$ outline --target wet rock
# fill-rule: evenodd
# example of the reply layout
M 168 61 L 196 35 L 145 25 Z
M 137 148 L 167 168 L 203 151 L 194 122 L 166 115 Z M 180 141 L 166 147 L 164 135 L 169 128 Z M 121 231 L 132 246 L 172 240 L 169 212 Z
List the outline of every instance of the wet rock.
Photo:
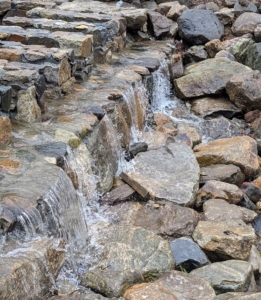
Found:
M 126 184 L 123 184 L 115 188 L 111 191 L 105 194 L 100 200 L 103 203 L 111 205 L 115 204 L 115 203 L 127 200 L 131 200 L 135 192 L 130 186 Z
M 260 254 L 255 245 L 252 245 L 252 246 L 248 260 L 248 261 L 251 265 L 254 273 L 257 278 L 260 276 L 261 272 L 261 259 Z
M 138 154 L 135 158 L 135 169 L 126 173 L 122 173 L 121 177 L 144 198 L 170 201 L 177 204 L 186 206 L 193 205 L 195 198 L 195 194 L 198 188 L 199 170 L 197 163 L 194 158 L 193 154 L 188 146 L 181 144 L 170 144 L 166 147 L 158 150 L 153 150 Z M 158 175 L 160 172 L 160 178 Z
M 11 86 L 0 86 L 0 102 L 2 111 L 7 112 L 11 111 L 10 110 L 11 100 L 12 90 Z
M 227 164 L 218 164 L 214 165 L 211 165 L 207 167 L 204 167 L 200 168 L 200 184 L 205 183 L 208 181 L 212 181 L 212 180 L 224 182 L 237 185 L 238 186 L 240 186 L 244 180 L 245 175 L 241 172 L 240 168 L 234 165 L 230 164 L 226 165 Z
M 211 263 L 205 254 L 200 248 L 191 238 L 187 237 L 183 237 L 170 242 L 170 246 L 173 254 L 176 266 L 177 267 L 181 267 L 181 270 L 184 269 L 188 272 L 189 272 L 194 269 L 199 268 Z
M 167 17 L 174 20 L 174 21 L 178 21 L 177 20 L 181 15 L 184 11 L 188 9 L 188 7 L 184 5 L 179 5 L 181 4 L 177 1 L 174 1 L 173 4 L 168 12 Z
M 233 24 L 232 29 L 233 33 L 237 36 L 243 35 L 249 33 L 254 33 L 254 31 L 257 25 L 260 24 L 261 24 L 261 15 L 253 12 L 245 12 L 237 18 L 237 19 Z
M 199 215 L 195 210 L 170 203 L 161 203 L 157 206 L 155 206 L 155 203 L 150 203 L 143 205 L 137 202 L 127 202 L 112 207 L 110 210 L 117 216 L 117 222 L 134 226 L 142 227 L 143 228 L 161 236 L 166 237 L 178 238 L 184 236 L 191 236 L 199 220 Z
M 145 283 L 138 285 L 134 286 L 125 292 L 124 299 L 129 300 L 153 299 L 166 300 L 185 300 L 191 298 L 191 299 L 212 300 L 215 298 L 215 293 L 210 284 L 203 280 L 195 276 L 181 272 L 177 271 L 172 271 L 165 274 L 159 279 L 153 283 Z
M 213 58 L 197 63 L 186 68 L 185 72 L 185 76 L 174 80 L 175 89 L 178 97 L 181 98 L 190 98 L 202 96 L 207 95 L 219 94 L 224 91 L 227 83 L 233 75 L 240 73 L 247 72 L 251 71 L 251 69 L 239 63 L 230 61 L 226 59 L 222 58 Z
M 193 46 L 189 48 L 183 55 L 184 64 L 187 64 L 201 61 L 207 59 L 208 57 L 207 53 L 204 46 Z
M 170 69 L 172 78 L 178 78 L 182 76 L 183 76 L 184 70 L 183 62 L 182 57 L 180 54 L 173 54 L 171 58 L 171 67 Z
M 158 236 L 144 229 L 138 227 L 116 226 L 103 231 L 103 236 L 99 238 L 99 242 L 105 246 L 101 250 L 101 257 L 97 265 L 81 277 L 81 284 L 82 284 L 108 297 L 116 297 L 121 295 L 130 287 L 140 282 L 154 280 L 164 272 L 171 270 L 174 266 L 174 262 L 169 244 Z
M 106 111 L 102 108 L 98 106 L 89 106 L 86 111 L 87 112 L 89 112 L 96 116 L 99 119 L 97 120 L 101 120 L 104 116 L 106 113 Z
M 226 8 L 220 9 L 221 10 L 215 12 L 216 15 L 220 21 L 223 25 L 227 25 L 232 23 L 234 19 L 234 9 L 229 9 L 225 7 Z
M 178 126 L 178 133 L 179 135 L 186 134 L 188 136 L 192 143 L 192 148 L 196 145 L 200 143 L 201 143 L 201 136 L 199 132 L 198 132 L 196 128 L 187 123 L 179 123 Z M 175 138 L 176 140 L 176 137 Z
M 11 140 L 12 134 L 11 136 L 12 126 L 9 118 L 7 117 L 0 116 L 0 146 L 4 145 L 5 144 Z
M 148 150 L 155 150 L 161 148 L 166 145 L 169 135 L 165 133 L 158 131 L 150 131 L 146 132 L 142 132 L 141 139 L 145 141 L 148 145 Z
M 150 74 L 149 70 L 145 67 L 136 65 L 132 65 L 128 66 L 129 69 L 136 72 L 137 73 L 143 76 L 147 75 L 151 75 Z
M 2 298 L 7 299 L 11 294 L 13 299 L 28 299 L 28 297 L 36 299 L 43 299 L 50 290 L 53 284 L 52 278 L 56 278 L 65 260 L 65 253 L 63 241 L 47 238 L 42 238 L 29 243 L 25 246 L 10 252 L 6 255 L 2 255 L 0 264 L 1 268 L 0 293 Z
M 15 71 L 7 71 L 2 78 L 4 80 L 8 82 L 15 82 L 15 81 L 24 83 L 28 83 L 37 78 L 40 75 L 34 70 L 19 70 Z
M 198 277 L 208 281 L 212 286 L 217 294 L 233 291 L 234 292 L 244 292 L 248 291 L 251 281 L 253 274 L 252 266 L 248 262 L 237 260 L 230 260 L 223 262 L 217 262 L 212 264 L 192 271 L 191 274 Z
M 261 74 L 257 71 L 253 71 L 243 74 L 244 73 L 234 75 L 227 83 L 226 90 L 230 98 L 230 100 L 236 104 L 236 106 L 245 111 L 248 111 L 256 109 L 261 109 L 260 100 L 261 99 L 259 95 L 261 90 Z
M 257 154 L 257 145 L 254 139 L 247 136 L 232 137 L 234 138 L 221 139 L 215 140 L 208 143 L 198 145 L 193 149 L 199 164 L 201 168 L 207 166 L 214 164 L 232 164 L 238 166 L 244 174 L 248 177 L 253 176 L 257 174 L 259 170 L 259 166 Z M 245 159 L 242 162 L 242 157 Z
M 205 221 L 200 221 L 197 226 L 194 232 L 192 237 L 198 244 L 201 248 L 217 255 L 223 259 L 233 259 L 246 260 L 249 256 L 252 245 L 256 243 L 256 235 L 253 228 L 246 225 L 239 225 L 238 223 L 234 223 L 220 222 L 220 223 Z
M 144 142 L 139 142 L 131 145 L 129 150 L 132 157 L 135 157 L 138 153 L 142 152 L 146 152 L 148 149 L 148 144 Z
M 41 113 L 40 107 L 38 106 L 36 98 L 36 90 L 34 86 L 31 87 L 29 87 L 26 91 L 22 90 L 18 92 L 17 113 L 17 114 L 16 118 L 21 121 L 25 122 L 30 123 L 34 122 L 36 119 L 40 117 Z
M 214 116 L 218 115 L 222 115 L 227 118 L 231 118 L 236 114 L 240 112 L 241 110 L 234 105 L 227 97 L 216 97 L 218 98 L 210 97 L 204 97 L 202 98 L 196 99 L 191 102 L 191 110 L 197 114 L 197 115 L 201 115 L 204 119 L 204 117 L 214 115 Z
M 210 58 L 214 58 L 216 54 L 217 53 L 222 50 L 224 50 L 224 47 L 222 43 L 219 39 L 216 39 L 212 40 L 206 43 L 205 46 L 207 52 Z
M 222 222 L 227 222 L 234 221 L 239 223 L 237 224 L 242 224 L 242 221 L 246 223 L 250 223 L 254 221 L 256 219 L 257 215 L 256 213 L 252 211 L 242 207 L 227 203 L 226 201 L 219 199 L 211 199 L 207 201 L 203 204 L 204 218 L 205 221 Z
M 148 13 L 149 19 L 152 25 L 153 30 L 155 37 L 159 37 L 168 33 L 170 29 L 170 27 L 168 19 L 164 16 L 163 17 L 160 13 L 149 11 Z
M 73 148 L 77 148 L 80 145 L 81 141 L 74 133 L 63 129 L 58 128 L 55 133 L 55 140 L 59 142 L 62 142 L 67 144 L 71 147 Z
M 220 22 L 216 16 L 212 11 L 206 10 L 189 9 L 184 11 L 178 20 L 179 29 L 179 33 L 180 37 L 184 39 L 188 42 L 193 45 L 199 45 L 204 44 L 209 41 L 215 39 L 220 39 L 224 32 L 224 26 Z
M 46 157 L 56 158 L 56 164 L 59 166 L 63 166 L 64 162 L 64 158 L 67 154 L 67 144 L 62 142 L 52 142 L 52 143 L 36 145 L 34 147 L 38 153 L 39 152 L 42 155 Z
M 243 197 L 243 192 L 235 185 L 229 183 L 212 180 L 211 181 L 207 181 L 205 185 L 198 191 L 196 199 L 196 205 L 199 207 L 206 201 L 209 199 L 223 199 L 227 201 L 229 203 L 236 204 L 240 202 Z

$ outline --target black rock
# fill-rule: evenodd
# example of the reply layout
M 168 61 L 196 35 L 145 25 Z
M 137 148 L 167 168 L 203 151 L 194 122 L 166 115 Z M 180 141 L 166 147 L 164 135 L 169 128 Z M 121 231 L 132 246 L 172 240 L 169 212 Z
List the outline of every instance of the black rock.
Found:
M 10 108 L 12 94 L 12 90 L 11 86 L 0 86 L 0 99 L 1 107 L 4 112 L 9 112 Z
M 132 157 L 132 158 L 136 156 L 138 153 L 142 152 L 146 152 L 148 149 L 148 144 L 144 142 L 137 142 L 139 143 L 132 144 L 130 147 L 129 151 Z
M 251 210 L 256 211 L 257 209 L 256 205 L 252 202 L 246 194 L 245 194 L 243 198 L 238 204 L 239 206 L 244 207 Z
M 105 110 L 98 106 L 91 106 L 87 108 L 86 112 L 89 112 L 96 116 L 99 119 L 97 120 L 101 120 L 104 116 L 106 112 Z
M 258 214 L 257 218 L 255 220 L 252 224 L 252 225 L 255 230 L 256 234 L 260 237 L 261 237 L 261 214 Z
M 213 12 L 209 10 L 194 9 L 190 9 L 184 11 L 181 16 L 177 20 L 179 28 L 179 34 L 181 38 L 185 40 L 189 43 L 193 45 L 202 45 L 213 39 L 220 39 L 224 32 L 224 26 Z
M 197 268 L 210 264 L 210 262 L 206 255 L 201 249 L 191 238 L 187 237 L 184 237 L 177 239 L 170 242 L 170 246 L 172 251 L 176 266 L 180 268 L 181 270 L 184 269 L 189 272 L 190 271 Z
M 243 190 L 244 192 L 253 203 L 256 203 L 261 200 L 261 189 L 259 188 L 255 185 L 249 182 L 250 183 L 246 182 L 243 185 Z

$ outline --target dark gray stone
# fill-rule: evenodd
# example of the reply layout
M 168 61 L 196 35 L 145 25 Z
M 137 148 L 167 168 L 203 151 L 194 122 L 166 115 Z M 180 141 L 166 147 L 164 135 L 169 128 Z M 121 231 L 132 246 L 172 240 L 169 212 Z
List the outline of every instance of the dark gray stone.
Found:
M 135 157 L 138 153 L 142 152 L 146 152 L 148 149 L 148 144 L 144 142 L 139 142 L 131 145 L 129 150 L 132 157 Z
M 106 112 L 105 111 L 105 110 L 98 106 L 91 106 L 87 108 L 86 112 L 89 112 L 96 116 L 99 119 L 97 120 L 101 120 L 104 116 Z
M 176 265 L 176 267 L 180 267 L 181 270 L 184 269 L 189 272 L 194 269 L 197 268 L 210 264 L 209 260 L 205 254 L 200 248 L 191 238 L 187 237 L 183 237 L 178 239 L 177 239 L 170 242 L 170 246 L 173 254 Z
M 184 11 L 178 20 L 179 30 L 179 35 L 184 39 L 191 44 L 195 45 L 199 45 L 204 44 L 209 41 L 215 39 L 220 39 L 224 32 L 224 26 L 213 12 L 208 10 L 190 9 L 185 11 Z
M 9 112 L 10 108 L 12 92 L 12 90 L 11 86 L 0 86 L 0 100 L 2 111 L 7 112 Z
M 155 37 L 159 37 L 169 32 L 170 28 L 169 20 L 164 16 L 157 12 L 149 11 L 148 13 L 149 19 L 151 22 L 153 30 Z

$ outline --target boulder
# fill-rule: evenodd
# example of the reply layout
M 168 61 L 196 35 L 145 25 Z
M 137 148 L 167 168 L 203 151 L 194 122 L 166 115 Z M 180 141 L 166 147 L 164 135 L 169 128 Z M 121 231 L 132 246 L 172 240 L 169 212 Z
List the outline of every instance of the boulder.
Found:
M 229 292 L 244 292 L 248 291 L 251 281 L 253 274 L 252 266 L 246 261 L 234 260 L 229 260 L 222 262 L 217 262 L 200 268 L 192 271 L 191 274 L 198 277 L 208 281 L 214 289 L 217 294 Z
M 172 143 L 165 147 L 157 150 L 153 150 L 138 154 L 134 159 L 135 165 L 135 169 L 121 174 L 121 177 L 145 199 L 164 200 L 169 201 L 184 206 L 188 206 L 193 205 L 195 198 L 195 194 L 198 188 L 199 172 L 199 168 L 191 149 L 186 145 Z
M 234 204 L 230 204 L 223 200 L 219 199 L 211 199 L 207 201 L 203 204 L 204 218 L 205 221 L 222 222 L 227 222 L 234 221 L 239 223 L 237 224 L 242 224 L 242 221 L 246 223 L 250 223 L 254 221 L 257 217 L 257 214 L 253 211 L 246 208 L 235 205 Z
M 168 33 L 170 29 L 170 27 L 168 19 L 164 16 L 157 12 L 149 11 L 148 14 L 149 19 L 152 25 L 153 30 L 155 37 L 159 37 Z
M 204 97 L 191 101 L 191 110 L 197 115 L 199 115 L 203 117 L 211 116 L 222 115 L 227 118 L 231 118 L 236 114 L 240 112 L 241 110 L 234 105 L 229 99 L 230 98 L 222 96 L 220 97 Z
M 237 62 L 230 61 L 224 58 L 215 58 L 211 59 L 208 59 L 192 65 L 186 68 L 185 72 L 185 76 L 174 80 L 174 84 L 177 96 L 177 97 L 182 98 L 190 98 L 202 96 L 206 95 L 210 95 L 219 94 L 224 91 L 227 83 L 233 75 L 240 73 L 247 72 L 251 71 L 251 69 Z
M 208 10 L 193 9 L 189 9 L 184 11 L 178 19 L 179 33 L 180 37 L 187 41 L 189 43 L 193 45 L 200 45 L 204 44 L 209 41 L 215 39 L 220 39 L 224 32 L 224 28 L 223 24 L 221 24 L 219 20 L 213 12 Z
M 215 164 L 232 164 L 241 168 L 242 173 L 249 177 L 256 175 L 259 171 L 259 163 L 257 153 L 257 145 L 255 140 L 250 137 L 246 136 L 239 136 L 231 138 L 224 139 L 220 139 L 212 141 L 211 142 L 198 145 L 194 148 L 194 152 L 199 163 L 200 167 L 203 167 Z M 244 160 L 241 158 L 244 157 Z
M 240 168 L 234 165 L 230 164 L 215 164 L 217 165 L 212 165 L 205 167 L 200 168 L 200 184 L 202 184 L 212 180 L 225 182 L 239 186 L 241 185 L 244 180 L 245 176 L 244 175 L 241 171 Z
M 256 235 L 254 229 L 248 226 L 232 222 L 221 222 L 219 223 L 207 221 L 200 221 L 197 226 L 193 234 L 193 238 L 198 244 L 201 248 L 211 253 L 216 255 L 224 260 L 233 259 L 246 260 L 249 256 L 252 245 L 256 243 Z
M 177 271 L 172 271 L 165 274 L 158 280 L 153 283 L 145 283 L 138 285 L 134 286 L 125 292 L 124 299 L 129 300 L 154 299 L 163 300 L 185 300 L 192 299 L 211 300 L 215 300 L 215 293 L 209 283 L 202 279 L 192 275 Z
M 244 64 L 255 70 L 261 71 L 261 43 L 253 43 L 255 44 L 250 43 L 246 49 L 246 53 L 244 57 Z
M 137 283 L 154 280 L 163 273 L 174 268 L 174 261 L 169 243 L 158 236 L 144 229 L 137 227 L 119 226 L 110 227 L 101 232 L 97 242 L 103 246 L 100 250 L 100 257 L 97 264 L 90 270 L 81 276 L 81 284 L 90 288 L 107 297 L 117 297 L 124 294 L 125 290 Z M 97 256 L 97 253 L 92 254 Z
M 12 126 L 10 120 L 8 117 L 0 116 L 0 146 L 2 146 L 11 140 L 12 134 L 11 136 Z
M 177 267 L 188 272 L 189 272 L 194 269 L 199 268 L 208 264 L 210 264 L 210 262 L 206 255 L 200 248 L 191 238 L 187 237 L 181 237 L 181 238 L 174 240 L 170 242 L 170 246 L 173 254 L 176 266 L 177 269 Z
M 261 24 L 261 15 L 257 13 L 251 12 L 245 12 L 237 18 L 237 19 L 233 24 L 232 28 L 232 32 L 237 36 L 240 36 L 249 33 L 254 33 L 254 31 L 258 24 Z
M 240 202 L 244 195 L 242 191 L 235 185 L 228 183 L 219 181 L 211 180 L 212 181 L 207 181 L 205 185 L 198 191 L 196 201 L 196 206 L 200 207 L 203 203 L 209 199 L 223 199 L 229 203 L 234 204 L 236 204 Z

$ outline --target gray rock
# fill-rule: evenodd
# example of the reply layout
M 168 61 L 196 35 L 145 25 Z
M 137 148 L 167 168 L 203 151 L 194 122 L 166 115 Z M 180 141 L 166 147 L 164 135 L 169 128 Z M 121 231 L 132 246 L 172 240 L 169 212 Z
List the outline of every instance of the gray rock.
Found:
M 149 11 L 148 13 L 149 19 L 151 22 L 153 30 L 155 37 L 159 37 L 168 33 L 170 29 L 170 27 L 168 19 L 164 16 L 157 12 Z
M 252 245 L 252 246 L 248 260 L 248 261 L 251 265 L 253 269 L 254 275 L 255 273 L 256 278 L 258 278 L 260 277 L 261 269 L 261 257 L 259 252 L 255 245 Z
M 250 2 L 249 3 L 249 4 L 245 6 L 240 4 L 237 0 L 234 6 L 234 10 L 235 16 L 238 16 L 244 13 L 245 12 L 259 13 L 258 12 L 257 6 L 254 3 Z
M 244 292 L 248 291 L 253 274 L 252 266 L 248 262 L 237 260 L 230 260 L 223 262 L 217 262 L 212 264 L 192 271 L 191 274 L 193 275 L 209 281 L 213 287 L 217 294 L 228 292 Z
M 250 12 L 245 12 L 237 18 L 237 20 L 233 23 L 232 30 L 233 33 L 238 36 L 243 35 L 249 33 L 254 33 L 254 31 L 258 24 L 261 24 L 261 15 L 256 13 Z
M 255 41 L 258 43 L 261 42 L 261 24 L 258 24 L 255 29 L 254 32 Z
M 222 50 L 218 52 L 215 56 L 217 58 L 225 58 L 231 61 L 235 61 L 236 60 L 234 56 L 232 56 L 234 55 L 225 50 Z
M 212 12 L 217 12 L 219 10 L 219 6 L 214 2 L 207 2 L 206 5 L 206 9 L 209 10 L 214 11 Z
M 186 237 L 183 237 L 170 242 L 170 246 L 173 254 L 176 266 L 181 268 L 181 270 L 185 269 L 188 272 L 196 268 L 199 268 L 211 263 L 205 254 L 195 242 L 190 238 Z
M 131 145 L 130 146 L 130 150 L 129 148 L 130 154 L 133 156 L 131 157 L 135 157 L 138 153 L 142 152 L 146 152 L 148 149 L 148 144 L 144 142 L 140 142 L 136 143 L 135 143 Z
M 224 8 L 220 10 L 215 12 L 216 15 L 220 21 L 223 25 L 227 25 L 232 23 L 234 19 L 234 10 L 232 9 Z
M 174 20 L 174 21 L 178 21 L 177 20 L 181 15 L 184 11 L 188 9 L 187 6 L 183 5 L 179 5 L 181 4 L 177 1 L 174 1 L 173 4 L 168 12 L 167 17 Z
M 11 10 L 11 0 L 1 0 L 0 3 L 0 15 L 4 15 L 7 11 Z
M 199 45 L 204 44 L 209 41 L 215 39 L 220 39 L 224 32 L 224 26 L 220 22 L 216 16 L 212 11 L 206 10 L 189 9 L 184 11 L 178 20 L 179 32 L 180 36 L 188 42 L 193 45 Z
M 218 300 L 259 300 L 261 296 L 261 293 L 257 292 L 231 292 L 227 293 L 218 295 L 215 299 Z
M 183 58 L 184 64 L 194 63 L 197 62 L 207 59 L 208 57 L 207 53 L 204 46 L 192 46 L 183 54 Z
M 135 158 L 135 166 L 134 170 L 122 174 L 121 177 L 139 193 L 143 197 L 158 200 L 163 200 L 170 201 L 177 204 L 186 206 L 193 205 L 198 186 L 199 174 L 199 168 L 192 151 L 189 146 L 180 144 L 170 144 L 166 147 L 158 150 L 153 150 L 138 154 Z
M 131 200 L 135 192 L 130 186 L 126 184 L 122 184 L 111 191 L 102 196 L 103 197 L 99 200 L 103 203 L 111 205 L 115 204 L 117 202 L 129 200 Z

